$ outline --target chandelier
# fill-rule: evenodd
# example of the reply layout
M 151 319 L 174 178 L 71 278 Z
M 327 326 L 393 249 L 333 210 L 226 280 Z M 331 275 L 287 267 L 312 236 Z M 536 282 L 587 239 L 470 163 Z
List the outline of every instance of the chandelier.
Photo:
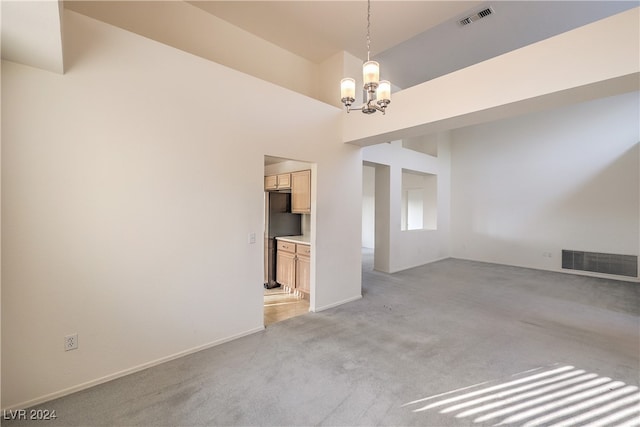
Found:
M 379 66 L 378 62 L 370 60 L 370 0 L 368 0 L 367 17 L 367 60 L 363 65 L 363 75 L 364 89 L 366 92 L 366 103 L 359 107 L 351 107 L 355 99 L 355 80 L 352 78 L 345 78 L 341 80 L 341 101 L 346 107 L 348 113 L 351 110 L 360 110 L 366 114 L 371 114 L 377 111 L 381 111 L 384 114 L 387 107 L 391 100 L 391 89 L 390 82 L 385 80 L 379 82 Z

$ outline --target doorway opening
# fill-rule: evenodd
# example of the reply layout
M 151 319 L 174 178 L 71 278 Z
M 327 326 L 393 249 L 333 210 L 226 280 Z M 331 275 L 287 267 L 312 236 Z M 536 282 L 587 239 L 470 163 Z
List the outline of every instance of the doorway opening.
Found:
M 311 235 L 312 221 L 311 187 L 314 166 L 306 162 L 265 155 L 264 162 L 264 282 L 264 322 L 265 326 L 310 312 L 313 301 L 311 268 L 313 252 Z
M 363 195 L 362 218 L 362 251 L 363 269 L 374 270 L 384 272 L 389 272 L 390 252 L 390 209 L 390 166 L 366 161 L 363 164 Z

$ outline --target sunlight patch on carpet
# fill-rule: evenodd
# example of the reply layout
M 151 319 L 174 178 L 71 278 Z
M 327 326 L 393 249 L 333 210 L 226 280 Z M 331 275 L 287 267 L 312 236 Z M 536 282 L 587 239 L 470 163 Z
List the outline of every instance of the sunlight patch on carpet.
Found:
M 525 427 L 544 426 L 562 427 L 577 426 L 640 426 L 640 393 L 637 386 L 632 385 L 567 365 L 556 365 L 541 367 L 514 374 L 506 381 L 489 381 L 430 396 L 407 403 L 402 406 L 411 408 L 414 413 L 434 411 L 454 417 L 488 425 L 516 425 Z

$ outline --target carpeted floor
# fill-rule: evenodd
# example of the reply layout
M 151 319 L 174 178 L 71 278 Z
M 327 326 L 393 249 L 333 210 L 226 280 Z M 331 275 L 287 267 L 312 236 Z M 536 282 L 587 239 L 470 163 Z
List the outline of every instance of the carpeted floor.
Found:
M 297 426 L 318 425 L 344 426 L 371 425 L 461 426 L 474 425 L 583 425 L 599 420 L 624 425 L 640 416 L 638 387 L 640 335 L 640 286 L 636 284 L 451 259 L 391 275 L 371 271 L 371 253 L 366 253 L 363 269 L 363 299 L 321 313 L 310 313 L 277 323 L 263 331 L 40 406 L 57 412 L 56 421 L 34 422 L 30 425 L 67 426 L 120 425 L 124 426 L 261 425 Z M 29 425 L 25 421 L 3 422 L 3 426 Z

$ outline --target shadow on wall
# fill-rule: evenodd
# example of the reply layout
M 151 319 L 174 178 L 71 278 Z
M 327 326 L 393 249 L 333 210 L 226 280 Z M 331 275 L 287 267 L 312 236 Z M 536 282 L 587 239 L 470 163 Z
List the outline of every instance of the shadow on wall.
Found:
M 104 34 L 96 31 L 93 31 L 89 28 L 84 28 L 80 31 L 78 28 L 82 21 L 75 19 L 69 19 L 71 14 L 77 13 L 70 10 L 63 10 L 63 29 L 64 33 L 63 44 L 64 66 L 66 73 L 81 63 L 84 57 L 91 55 L 91 51 L 96 51 L 98 46 L 104 45 Z M 78 36 L 78 32 L 82 32 L 82 36 Z

